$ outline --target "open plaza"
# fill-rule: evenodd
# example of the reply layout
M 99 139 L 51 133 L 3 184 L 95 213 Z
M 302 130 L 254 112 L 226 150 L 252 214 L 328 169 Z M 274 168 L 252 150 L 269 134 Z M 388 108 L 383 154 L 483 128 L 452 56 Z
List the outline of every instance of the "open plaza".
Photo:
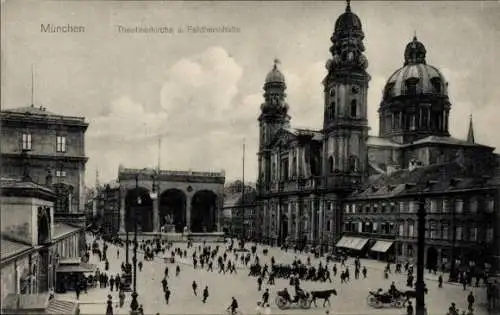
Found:
M 194 243 L 192 247 L 187 249 L 187 243 L 174 243 L 172 246 L 187 250 L 187 258 L 175 257 L 175 263 L 166 263 L 162 253 L 150 261 L 145 261 L 141 251 L 138 255 L 138 260 L 143 262 L 142 270 L 137 272 L 138 303 L 144 305 L 144 314 L 225 314 L 233 296 L 237 299 L 240 311 L 244 314 L 256 314 L 257 302 L 262 300 L 262 291 L 258 292 L 257 277 L 249 277 L 249 268 L 237 263 L 237 273 L 220 273 L 216 266 L 213 272 L 207 271 L 207 267 L 194 269 L 192 262 L 192 254 L 203 243 Z M 275 303 L 276 292 L 287 287 L 292 295 L 295 289 L 289 286 L 288 279 L 276 279 L 275 285 L 267 285 L 266 278 L 261 289 L 270 288 L 270 314 L 326 314 L 327 309 L 332 314 L 404 314 L 406 310 L 402 308 L 372 308 L 367 303 L 368 292 L 380 288 L 387 292 L 393 280 L 398 290 L 411 290 L 406 285 L 406 277 L 402 274 L 394 274 L 394 267 L 388 279 L 384 278 L 383 272 L 385 265 L 377 261 L 362 259 L 361 266 L 367 266 L 367 277 L 356 279 L 352 276 L 348 283 L 340 283 L 339 273 L 344 269 L 339 262 L 327 263 L 330 270 L 335 263 L 339 271 L 336 277 L 331 274 L 332 282 L 322 282 L 302 281 L 301 286 L 305 291 L 335 289 L 338 295 L 331 298 L 331 305 L 324 308 L 322 299 L 317 301 L 317 307 L 313 306 L 309 309 L 293 308 L 281 311 Z M 479 315 L 486 314 L 486 296 L 484 285 L 463 289 L 462 285 L 444 283 L 442 288 L 438 288 L 437 275 L 426 273 L 425 279 L 428 290 L 426 297 L 427 314 L 446 314 L 449 304 L 455 302 L 459 310 L 467 310 L 467 295 L 472 291 L 476 299 L 475 314 Z M 82 292 L 78 298 L 81 314 L 105 314 L 108 294 L 112 296 L 114 314 L 129 314 L 131 297 L 129 292 L 126 296 L 124 306 L 120 309 L 119 304 L 118 292 L 99 287 L 87 289 L 87 293 Z M 277 263 L 291 263 L 296 257 L 305 263 L 309 257 L 312 265 L 316 267 L 319 263 L 326 264 L 326 259 L 303 253 L 296 253 L 292 250 L 284 251 L 279 248 L 257 245 L 257 253 L 262 264 L 270 264 L 273 256 Z M 101 272 L 111 275 L 122 274 L 120 267 L 125 258 L 125 249 L 108 243 L 107 257 L 109 264 L 109 270 L 105 272 L 105 264 L 95 255 L 91 255 L 90 262 L 96 264 Z M 167 306 L 161 284 L 166 266 L 169 268 L 168 286 L 171 291 L 171 297 Z M 76 300 L 75 291 L 56 295 L 59 300 Z M 208 243 L 204 246 L 220 246 L 219 254 L 222 255 L 230 243 Z M 206 303 L 202 303 L 202 290 L 208 285 L 209 296 Z M 354 258 L 349 258 L 345 266 L 354 272 Z M 198 284 L 198 296 L 194 295 L 192 287 L 193 280 Z M 181 271 L 177 277 L 174 270 L 179 264 Z M 234 254 L 228 254 L 228 260 L 235 260 Z M 268 249 L 267 255 L 261 254 L 264 248 Z M 87 239 L 90 243 L 94 239 L 88 235 Z M 132 258 L 132 246 L 130 246 L 130 261 Z M 250 250 L 250 243 L 245 247 Z M 102 246 L 103 241 L 97 241 Z

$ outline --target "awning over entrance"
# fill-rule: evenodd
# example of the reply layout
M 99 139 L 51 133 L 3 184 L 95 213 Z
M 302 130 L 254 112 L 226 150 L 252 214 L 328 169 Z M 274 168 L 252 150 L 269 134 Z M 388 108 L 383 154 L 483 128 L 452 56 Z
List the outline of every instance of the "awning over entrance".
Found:
M 49 294 L 8 294 L 2 302 L 2 310 L 1 314 L 15 315 L 38 314 L 63 314 L 70 315 L 75 314 L 79 304 L 77 302 L 54 299 L 49 299 Z
M 392 246 L 393 242 L 391 241 L 376 241 L 376 242 L 371 249 L 371 251 L 379 252 L 384 253 Z
M 367 244 L 368 240 L 369 239 L 355 237 L 343 236 L 336 245 L 336 247 L 349 248 L 347 249 L 361 250 Z
M 88 273 L 95 272 L 96 268 L 96 266 L 95 265 L 82 262 L 81 262 L 77 264 L 61 264 L 57 267 L 56 272 L 65 273 Z

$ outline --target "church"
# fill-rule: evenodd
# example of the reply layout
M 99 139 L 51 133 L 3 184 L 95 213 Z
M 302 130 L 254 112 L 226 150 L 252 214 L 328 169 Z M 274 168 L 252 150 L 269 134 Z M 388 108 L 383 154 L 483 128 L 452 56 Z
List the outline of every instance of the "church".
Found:
M 442 174 L 436 166 L 458 163 L 479 177 L 497 166 L 497 155 L 493 153 L 494 148 L 476 143 L 471 118 L 467 140 L 453 138 L 449 132 L 449 115 L 452 108 L 448 94 L 448 83 L 440 70 L 426 62 L 427 48 L 415 37 L 408 43 L 404 52 L 402 67 L 396 70 L 387 80 L 378 109 L 380 125 L 379 136 L 370 136 L 367 115 L 367 99 L 370 78 L 363 40 L 365 36 L 360 18 L 353 12 L 348 0 L 344 13 L 337 18 L 331 40 L 331 57 L 326 63 L 327 74 L 323 80 L 324 106 L 323 126 L 317 129 L 296 129 L 290 124 L 289 107 L 286 100 L 286 81 L 276 62 L 264 80 L 264 101 L 260 108 L 259 127 L 257 202 L 261 240 L 274 244 L 306 245 L 315 246 L 319 245 L 326 250 L 338 244 L 346 231 L 344 208 L 362 193 L 365 201 L 372 197 L 366 195 L 374 181 L 379 188 L 396 176 L 401 179 L 396 185 L 421 189 L 418 185 L 424 176 L 402 176 L 401 173 L 430 173 L 442 176 L 431 180 L 450 180 L 455 174 Z M 368 231 L 356 229 L 350 231 L 356 234 L 364 234 L 376 239 L 380 236 L 380 229 Z M 387 235 L 396 235 L 399 230 L 386 228 Z M 389 204 L 393 196 L 383 196 Z M 497 198 L 498 193 L 487 198 Z

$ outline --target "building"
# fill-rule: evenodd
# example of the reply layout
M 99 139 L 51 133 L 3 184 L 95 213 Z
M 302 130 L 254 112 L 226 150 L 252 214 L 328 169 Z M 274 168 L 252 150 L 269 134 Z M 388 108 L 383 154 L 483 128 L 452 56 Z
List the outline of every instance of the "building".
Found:
M 59 258 L 70 257 L 77 257 L 79 261 L 80 240 L 79 233 L 82 228 L 59 222 L 54 217 L 54 203 L 57 199 L 57 195 L 48 188 L 34 183 L 5 178 L 0 180 L 1 188 L 1 253 L 0 262 L 2 291 L 1 289 L 2 314 L 13 313 L 17 312 L 27 314 L 33 311 L 27 306 L 34 302 L 37 309 L 43 309 L 50 314 L 75 314 L 76 303 L 67 303 L 56 299 L 48 301 L 48 292 L 55 288 L 56 281 L 60 273 L 64 273 L 64 262 Z
M 4 110 L 0 111 L 1 134 L 0 143 L 1 164 L 0 171 L 0 176 L 10 178 L 25 178 L 36 183 L 52 187 L 58 197 L 55 203 L 55 215 L 62 214 L 83 212 L 84 207 L 85 189 L 84 177 L 85 173 L 85 166 L 88 159 L 85 155 L 85 135 L 88 125 L 83 117 L 62 116 L 49 112 L 43 107 L 36 107 L 32 105 L 28 107 Z
M 93 215 L 100 230 L 104 236 L 109 237 L 116 236 L 120 230 L 120 185 L 116 182 L 110 182 L 110 183 L 97 187 L 95 196 L 92 200 L 92 204 L 95 211 Z
M 300 129 L 290 127 L 289 106 L 285 100 L 286 80 L 276 62 L 264 80 L 264 101 L 259 118 L 260 138 L 258 154 L 258 175 L 257 194 L 259 225 L 263 228 L 260 239 L 275 243 L 291 242 L 300 246 L 321 244 L 323 248 L 330 248 L 341 240 L 344 227 L 344 204 L 348 198 L 356 198 L 352 193 L 362 191 L 377 176 L 390 182 L 391 174 L 411 172 L 415 167 L 437 171 L 436 165 L 456 162 L 458 156 L 475 161 L 464 175 L 459 172 L 457 176 L 468 176 L 474 168 L 485 169 L 494 167 L 496 156 L 493 152 L 494 148 L 476 143 L 471 122 L 468 140 L 462 140 L 451 137 L 448 128 L 449 113 L 452 107 L 448 94 L 448 84 L 440 71 L 427 63 L 427 49 L 415 36 L 406 46 L 403 65 L 388 78 L 378 110 L 380 125 L 379 136 L 368 136 L 367 103 L 367 92 L 370 76 L 367 72 L 368 62 L 364 54 L 362 21 L 352 11 L 348 1 L 345 11 L 337 19 L 331 39 L 332 45 L 330 49 L 332 56 L 326 63 L 327 75 L 322 81 L 324 88 L 324 113 L 323 126 L 318 129 Z M 411 178 L 404 177 L 394 185 L 414 185 Z M 394 235 L 396 227 L 391 225 L 383 226 Z M 494 182 L 484 182 L 490 189 L 495 190 Z M 485 214 L 477 223 L 484 222 L 489 215 Z M 448 176 L 437 179 L 448 181 Z
M 225 175 L 224 171 L 217 172 L 178 171 L 162 170 L 148 168 L 142 169 L 130 169 L 119 166 L 118 180 L 120 185 L 120 232 L 133 231 L 136 222 L 140 233 L 159 233 L 163 227 L 172 226 L 177 233 L 182 233 L 186 228 L 189 232 L 200 233 L 212 233 L 221 231 L 220 222 L 222 215 Z
M 417 212 L 419 208 L 419 201 L 423 199 L 426 212 L 426 232 L 425 259 L 427 268 L 448 271 L 474 266 L 483 270 L 485 266 L 494 266 L 498 264 L 494 257 L 499 237 L 495 233 L 495 223 L 498 219 L 498 188 L 499 178 L 491 177 L 491 169 L 478 167 L 473 159 L 465 159 L 461 157 L 454 161 L 397 171 L 388 175 L 375 176 L 361 189 L 345 200 L 343 217 L 344 225 L 344 236 L 337 245 L 363 256 L 368 255 L 379 259 L 416 263 L 417 243 Z
M 222 230 L 228 235 L 239 238 L 248 239 L 257 239 L 256 205 L 255 201 L 256 193 L 255 188 L 251 185 L 244 185 L 245 191 L 243 194 L 243 183 L 238 180 L 224 187 L 224 200 L 222 224 Z

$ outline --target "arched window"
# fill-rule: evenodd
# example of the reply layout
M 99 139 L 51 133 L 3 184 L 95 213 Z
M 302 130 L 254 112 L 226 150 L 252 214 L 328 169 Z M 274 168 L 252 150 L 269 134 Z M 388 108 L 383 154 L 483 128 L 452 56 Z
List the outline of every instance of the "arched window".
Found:
M 439 77 L 435 77 L 430 79 L 433 90 L 433 93 L 437 93 L 438 94 L 442 92 L 442 81 Z
M 331 88 L 333 89 L 330 89 L 329 93 L 330 97 L 334 97 L 335 95 L 335 88 Z
M 417 93 L 417 87 L 418 79 L 416 78 L 410 78 L 405 81 L 406 88 L 406 94 L 409 95 L 416 95 Z
M 295 178 L 297 174 L 297 158 L 295 157 L 293 157 L 292 162 L 292 176 Z
M 333 173 L 334 169 L 334 160 L 333 156 L 331 156 L 328 158 L 328 162 L 329 172 L 332 173 Z
M 329 119 L 333 119 L 335 118 L 336 108 L 336 102 L 332 100 L 330 103 L 328 110 L 328 115 Z
M 356 116 L 357 118 L 357 101 L 358 100 L 354 99 L 351 101 L 350 108 L 350 116 L 355 118 Z
M 356 156 L 352 155 L 349 158 L 349 171 L 352 172 L 357 172 L 358 170 L 359 165 L 358 164 L 358 160 Z

